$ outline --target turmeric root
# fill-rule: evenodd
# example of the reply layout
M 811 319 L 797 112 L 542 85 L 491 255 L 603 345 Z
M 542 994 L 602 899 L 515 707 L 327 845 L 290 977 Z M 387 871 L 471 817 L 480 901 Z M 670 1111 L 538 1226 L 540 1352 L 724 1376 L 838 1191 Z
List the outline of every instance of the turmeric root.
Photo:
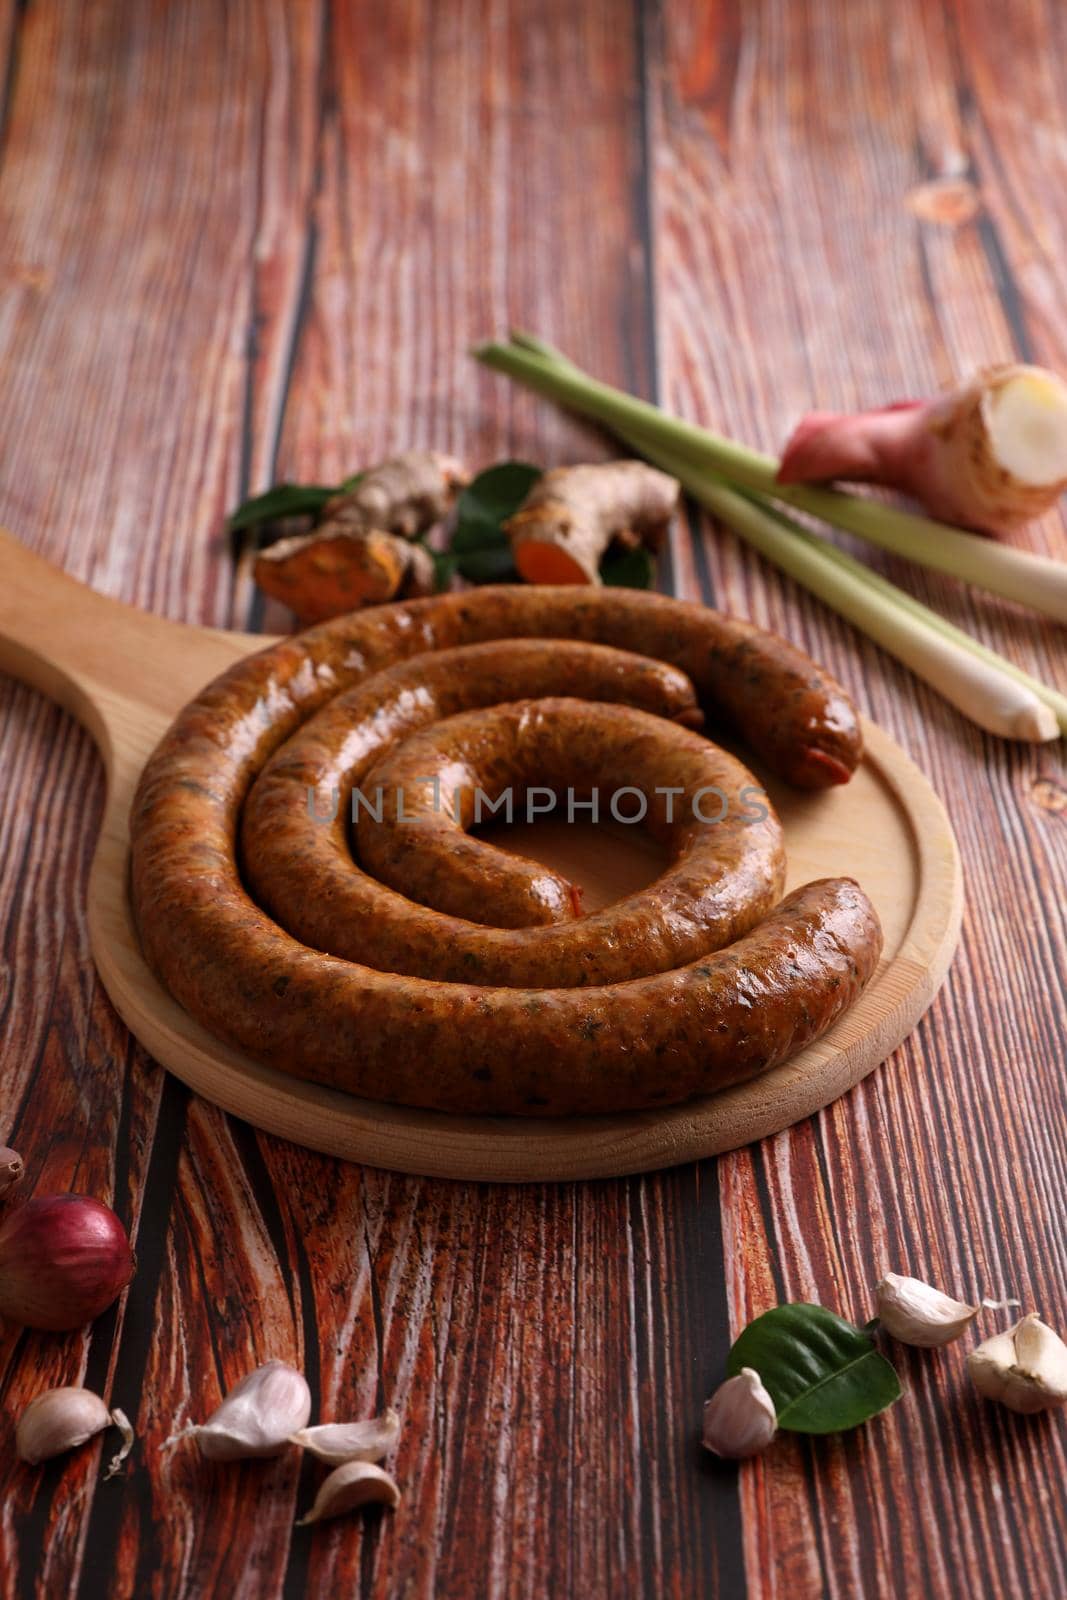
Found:
M 416 537 L 443 519 L 451 508 L 457 493 L 468 481 L 468 474 L 457 460 L 434 451 L 411 450 L 367 470 L 352 489 L 333 497 L 322 510 L 322 525 L 353 531 L 380 530 L 408 539 Z
M 424 547 L 378 529 L 350 531 L 335 524 L 310 534 L 280 541 L 258 554 L 253 570 L 258 587 L 291 608 L 302 625 L 310 625 L 364 606 L 401 598 L 413 598 L 434 592 L 433 559 Z
M 320 524 L 312 533 L 279 541 L 258 554 L 253 574 L 260 589 L 292 608 L 302 625 L 324 620 L 363 606 L 431 594 L 434 588 L 433 559 L 425 548 L 410 542 L 446 516 L 468 475 L 457 460 L 430 450 L 411 450 L 365 471 L 353 488 L 332 497 L 323 508 Z
M 612 542 L 631 548 L 643 542 L 657 549 L 679 501 L 679 483 L 673 478 L 639 460 L 554 468 L 538 479 L 515 514 L 503 525 L 511 540 L 515 566 L 527 582 L 557 584 L 600 584 L 599 562 Z

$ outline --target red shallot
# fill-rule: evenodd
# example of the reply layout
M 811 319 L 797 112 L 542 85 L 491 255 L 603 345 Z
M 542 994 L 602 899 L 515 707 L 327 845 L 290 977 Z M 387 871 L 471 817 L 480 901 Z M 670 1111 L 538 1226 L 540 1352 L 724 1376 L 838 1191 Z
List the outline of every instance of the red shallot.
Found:
M 101 1314 L 118 1296 L 134 1276 L 136 1261 L 121 1223 L 113 1211 L 91 1197 L 69 1194 L 33 1198 L 10 1214 L 0 1226 L 0 1315 L 19 1325 L 57 1332 L 82 1326 Z

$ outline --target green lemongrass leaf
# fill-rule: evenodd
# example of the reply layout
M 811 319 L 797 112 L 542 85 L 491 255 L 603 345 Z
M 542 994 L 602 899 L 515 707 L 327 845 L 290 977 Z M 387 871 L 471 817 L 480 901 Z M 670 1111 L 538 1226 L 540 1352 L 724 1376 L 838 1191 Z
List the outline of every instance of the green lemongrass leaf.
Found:
M 457 503 L 456 525 L 450 548 L 456 559 L 456 568 L 465 579 L 476 584 L 509 581 L 516 577 L 509 539 L 503 525 L 518 509 L 541 473 L 539 468 L 520 461 L 506 461 L 495 465 L 478 474 L 462 492 Z
M 811 1434 L 827 1434 L 854 1428 L 894 1403 L 902 1393 L 895 1369 L 876 1349 L 868 1335 L 821 1306 L 802 1302 L 779 1306 L 752 1321 L 735 1342 L 726 1361 L 729 1376 L 737 1375 L 744 1366 L 755 1369 L 774 1401 L 779 1429 Z
M 526 334 L 518 342 L 481 344 L 472 353 L 480 362 L 559 402 L 577 414 L 605 424 L 623 437 L 637 435 L 645 442 L 637 447 L 650 456 L 662 447 L 697 470 L 710 469 L 736 487 L 791 504 L 905 558 L 999 594 L 1059 620 L 1067 620 L 1067 564 L 984 537 L 872 498 L 822 486 L 778 484 L 776 458 L 717 435 L 590 377 L 552 347 Z
M 655 561 L 647 547 L 641 545 L 620 554 L 608 555 L 600 565 L 600 575 L 603 583 L 608 586 L 648 589 L 653 586 L 655 579 Z
M 265 523 L 278 521 L 288 517 L 317 514 L 335 494 L 351 491 L 365 474 L 361 472 L 344 479 L 340 485 L 330 486 L 306 484 L 281 483 L 262 493 L 246 499 L 227 519 L 227 531 L 233 533 Z

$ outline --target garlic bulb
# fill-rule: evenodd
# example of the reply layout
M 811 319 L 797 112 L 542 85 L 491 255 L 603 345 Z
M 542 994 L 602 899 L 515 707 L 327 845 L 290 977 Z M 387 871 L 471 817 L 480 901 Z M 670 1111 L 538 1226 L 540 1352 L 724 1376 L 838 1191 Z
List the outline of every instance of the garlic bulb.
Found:
M 1019 1413 L 1035 1413 L 1067 1403 L 1067 1345 L 1035 1314 L 1031 1313 L 1009 1330 L 985 1341 L 970 1353 L 967 1360 L 969 1374 L 981 1394 Z
M 311 1410 L 311 1395 L 306 1381 L 301 1373 L 283 1361 L 275 1359 L 265 1363 L 239 1382 L 205 1423 L 186 1430 L 196 1440 L 202 1455 L 211 1460 L 233 1460 L 256 1457 L 271 1457 L 281 1454 L 292 1436 L 307 1424 Z
M 112 1424 L 112 1414 L 104 1400 L 90 1390 L 75 1385 L 53 1388 L 39 1395 L 27 1405 L 18 1422 L 15 1436 L 16 1450 L 20 1460 L 36 1465 L 79 1446 Z
M 382 1504 L 394 1509 L 398 1506 L 401 1498 L 399 1487 L 391 1475 L 382 1468 L 364 1461 L 352 1461 L 335 1469 L 322 1483 L 309 1512 L 295 1525 L 304 1526 L 335 1517 L 369 1504 Z
M 953 1299 L 937 1289 L 915 1278 L 889 1273 L 877 1285 L 875 1290 L 878 1320 L 891 1337 L 910 1345 L 926 1348 L 940 1347 L 956 1340 L 981 1309 Z
M 380 1461 L 395 1445 L 399 1435 L 399 1414 L 390 1407 L 381 1416 L 353 1423 L 333 1423 L 304 1428 L 293 1434 L 290 1441 L 331 1465 L 338 1465 L 353 1461 Z
M 755 1369 L 744 1367 L 739 1374 L 726 1380 L 705 1403 L 703 1414 L 703 1443 L 705 1448 L 722 1458 L 741 1459 L 757 1454 L 768 1446 L 775 1435 L 777 1423 L 774 1403 Z

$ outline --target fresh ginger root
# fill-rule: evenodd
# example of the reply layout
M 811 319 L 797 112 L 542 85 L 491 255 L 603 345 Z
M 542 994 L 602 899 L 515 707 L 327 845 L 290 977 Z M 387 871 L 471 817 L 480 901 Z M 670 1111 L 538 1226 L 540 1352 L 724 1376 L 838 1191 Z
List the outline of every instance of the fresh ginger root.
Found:
M 458 462 L 437 452 L 412 450 L 368 470 L 351 490 L 338 494 L 325 505 L 319 526 L 309 534 L 282 540 L 260 552 L 254 565 L 254 577 L 261 590 L 292 608 L 301 624 L 319 622 L 363 606 L 433 593 L 434 563 L 426 548 L 410 542 L 445 517 L 468 476 Z
M 406 539 L 415 538 L 443 519 L 451 508 L 457 493 L 468 481 L 468 474 L 457 460 L 434 451 L 411 450 L 367 470 L 352 489 L 339 494 L 329 501 L 323 510 L 322 525 L 342 527 L 351 532 L 375 529 L 395 534 Z
M 935 517 L 990 533 L 1009 531 L 1047 512 L 1067 487 L 1067 385 L 1057 375 L 1030 365 L 1005 365 L 982 372 L 959 388 L 930 402 L 910 401 L 855 415 L 814 413 L 803 419 L 787 442 L 778 473 L 780 484 L 796 484 L 836 479 L 870 482 L 901 490 L 916 499 Z
M 578 465 L 548 470 L 538 479 L 515 514 L 503 525 L 510 538 L 516 567 L 526 582 L 550 584 L 600 584 L 599 563 L 613 541 L 631 548 L 642 542 L 657 549 L 679 501 L 680 487 L 675 479 L 641 461 L 624 460 L 607 463 Z

